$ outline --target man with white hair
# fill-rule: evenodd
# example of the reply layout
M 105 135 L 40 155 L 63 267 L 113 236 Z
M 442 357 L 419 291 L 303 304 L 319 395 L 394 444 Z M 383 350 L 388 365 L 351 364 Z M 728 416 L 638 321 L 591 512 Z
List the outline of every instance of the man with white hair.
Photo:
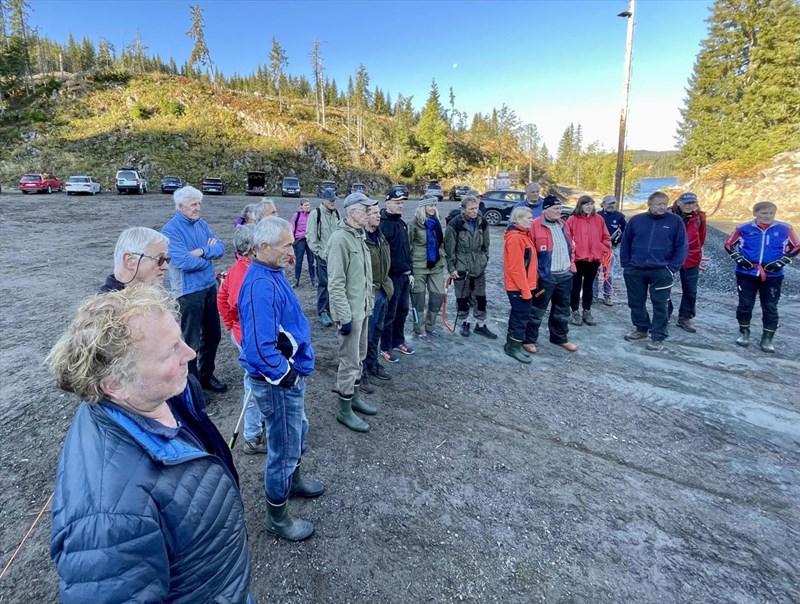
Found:
M 531 182 L 525 186 L 525 199 L 517 203 L 515 207 L 526 207 L 530 209 L 534 219 L 535 219 L 542 215 L 542 204 L 543 198 L 541 195 L 541 185 L 537 182 Z
M 367 354 L 369 321 L 374 305 L 372 266 L 371 255 L 366 245 L 364 228 L 367 223 L 367 210 L 378 202 L 357 191 L 347 196 L 344 201 L 345 217 L 331 235 L 327 244 L 328 285 L 332 318 L 338 329 L 338 367 L 335 390 L 339 400 L 339 410 L 335 419 L 350 429 L 359 432 L 367 432 L 370 426 L 352 412 L 357 411 L 366 415 L 375 415 L 378 410 L 360 399 L 359 389 L 362 377 L 364 360 Z
M 170 260 L 167 254 L 168 239 L 162 234 L 152 229 L 144 227 L 131 227 L 122 232 L 117 241 L 114 254 L 114 272 L 108 276 L 104 285 L 100 288 L 99 293 L 104 293 L 121 290 L 137 283 L 147 283 L 153 285 L 161 285 Z
M 181 313 L 181 328 L 183 339 L 197 354 L 197 359 L 190 362 L 189 371 L 198 378 L 203 388 L 220 393 L 227 391 L 228 387 L 214 376 L 216 352 L 221 338 L 221 332 L 216 302 L 217 293 L 216 274 L 213 261 L 222 257 L 225 250 L 224 245 L 210 229 L 207 223 L 200 218 L 203 194 L 194 187 L 186 186 L 173 193 L 176 210 L 175 216 L 163 226 L 162 233 L 169 238 L 168 253 L 171 260 L 169 274 L 172 293 L 179 304 Z
M 256 253 L 242 283 L 238 300 L 242 352 L 239 359 L 247 375 L 246 381 L 266 421 L 267 455 L 265 466 L 265 491 L 267 502 L 266 531 L 288 540 L 298 541 L 308 538 L 314 532 L 314 525 L 309 521 L 292 517 L 288 509 L 289 496 L 316 497 L 325 492 L 322 482 L 301 478 L 299 463 L 305 450 L 308 422 L 304 409 L 305 379 L 313 373 L 315 358 L 311 342 L 310 325 L 292 287 L 285 276 L 285 269 L 294 257 L 294 236 L 289 222 L 276 216 L 261 220 L 255 228 L 254 238 Z

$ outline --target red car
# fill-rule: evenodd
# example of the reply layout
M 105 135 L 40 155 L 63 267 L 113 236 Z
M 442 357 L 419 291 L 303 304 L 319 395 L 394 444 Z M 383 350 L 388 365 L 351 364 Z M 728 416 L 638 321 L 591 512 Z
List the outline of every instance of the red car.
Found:
M 46 173 L 39 174 L 27 174 L 22 177 L 19 183 L 19 189 L 24 194 L 31 192 L 45 192 L 49 193 L 62 190 L 62 184 L 59 179 Z

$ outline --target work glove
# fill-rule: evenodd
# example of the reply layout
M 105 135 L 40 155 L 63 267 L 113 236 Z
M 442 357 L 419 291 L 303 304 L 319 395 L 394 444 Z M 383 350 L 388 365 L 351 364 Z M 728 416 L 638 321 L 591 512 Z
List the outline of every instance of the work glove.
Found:
M 784 256 L 765 265 L 764 268 L 765 272 L 770 273 L 774 273 L 778 272 L 786 266 L 792 263 L 792 259 L 787 256 Z
M 617 247 L 620 243 L 622 238 L 622 233 L 620 230 L 616 230 L 611 236 L 611 243 L 613 247 Z
M 346 336 L 350 334 L 352 330 L 352 322 L 348 322 L 340 325 L 339 329 L 339 333 L 344 336 Z
M 754 268 L 754 265 L 748 260 L 739 252 L 735 252 L 731 254 L 731 257 L 736 263 L 739 267 L 745 270 L 750 270 Z

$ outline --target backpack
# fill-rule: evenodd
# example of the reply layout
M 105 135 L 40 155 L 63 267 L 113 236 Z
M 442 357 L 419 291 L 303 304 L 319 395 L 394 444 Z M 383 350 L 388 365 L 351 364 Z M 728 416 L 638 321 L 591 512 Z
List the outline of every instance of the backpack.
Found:
M 447 216 L 446 217 L 446 224 L 448 224 L 449 225 L 451 221 L 461 214 L 461 210 L 460 208 L 456 208 L 452 210 L 451 210 Z

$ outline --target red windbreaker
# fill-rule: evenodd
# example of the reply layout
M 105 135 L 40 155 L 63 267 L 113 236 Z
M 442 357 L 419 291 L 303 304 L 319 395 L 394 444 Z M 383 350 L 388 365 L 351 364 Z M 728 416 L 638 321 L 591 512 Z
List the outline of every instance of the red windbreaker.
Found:
M 239 256 L 220 285 L 217 297 L 217 303 L 218 311 L 227 330 L 231 331 L 236 342 L 241 346 L 241 329 L 238 312 L 238 298 L 242 283 L 251 262 L 250 258 Z
M 670 209 L 673 213 L 682 218 L 686 228 L 689 251 L 682 268 L 692 268 L 700 266 L 702 259 L 702 250 L 706 237 L 706 216 L 705 212 L 698 210 L 692 213 L 687 218 L 677 207 L 677 201 Z
M 537 288 L 538 280 L 538 266 L 537 255 L 533 247 L 529 230 L 524 230 L 516 225 L 512 225 L 504 232 L 504 255 L 503 259 L 504 275 L 504 283 L 506 291 L 519 291 L 523 300 L 531 300 L 533 291 Z
M 575 251 L 574 256 L 574 261 L 602 261 L 604 255 L 611 247 L 611 241 L 605 221 L 601 216 L 595 213 L 590 215 L 584 214 L 577 216 L 570 216 L 566 222 L 566 232 Z

